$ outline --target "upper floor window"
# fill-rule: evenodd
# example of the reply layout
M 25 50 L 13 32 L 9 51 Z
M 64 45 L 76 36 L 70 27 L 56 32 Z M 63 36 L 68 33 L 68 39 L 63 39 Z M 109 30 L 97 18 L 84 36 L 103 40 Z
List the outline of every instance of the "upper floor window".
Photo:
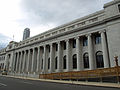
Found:
M 56 51 L 58 51 L 58 44 L 56 44 Z
M 118 6 L 119 11 L 120 13 L 120 3 Z
M 50 46 L 48 46 L 48 50 L 50 53 Z
M 73 48 L 76 48 L 76 40 L 74 38 L 73 43 Z
M 66 50 L 66 42 L 63 42 L 64 46 L 64 50 Z
M 100 44 L 101 42 L 101 38 L 100 34 L 96 34 L 98 35 L 95 35 L 95 44 Z
M 83 46 L 88 46 L 88 41 L 87 37 L 84 37 L 83 40 Z

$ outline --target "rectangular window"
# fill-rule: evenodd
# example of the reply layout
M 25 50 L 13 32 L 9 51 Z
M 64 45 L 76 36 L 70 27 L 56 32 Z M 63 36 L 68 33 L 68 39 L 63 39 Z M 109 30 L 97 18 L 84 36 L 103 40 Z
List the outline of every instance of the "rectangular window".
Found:
M 57 69 L 58 65 L 57 67 L 58 59 L 56 56 L 55 61 L 55 69 Z
M 43 60 L 42 58 L 42 64 L 41 62 L 42 66 L 41 64 L 41 69 L 43 69 Z
M 119 11 L 120 13 L 120 3 L 118 6 Z
M 49 51 L 50 53 L 50 46 L 48 46 Z
M 100 44 L 101 42 L 101 38 L 100 34 L 99 34 L 95 36 L 95 44 Z
M 50 57 L 48 60 L 48 69 L 50 69 Z
M 76 40 L 74 38 L 73 43 L 73 48 L 76 48 Z
M 58 44 L 56 44 L 56 51 L 58 51 Z
M 83 46 L 88 46 L 88 41 L 87 37 L 84 37 L 83 40 Z
M 64 50 L 66 50 L 66 42 L 64 42 Z

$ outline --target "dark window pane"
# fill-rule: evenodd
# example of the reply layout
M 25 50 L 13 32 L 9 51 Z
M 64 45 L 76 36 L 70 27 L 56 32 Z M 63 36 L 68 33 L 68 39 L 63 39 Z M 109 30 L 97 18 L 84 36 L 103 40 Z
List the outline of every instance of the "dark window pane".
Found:
M 50 57 L 48 60 L 48 69 L 50 69 Z
M 84 68 L 89 68 L 89 58 L 88 53 L 85 53 L 83 56 L 84 64 Z
M 66 69 L 66 56 L 64 56 L 63 59 L 63 69 Z
M 101 38 L 100 34 L 96 34 L 98 35 L 95 35 L 95 44 L 100 44 L 101 42 Z
M 43 69 L 43 58 L 42 61 L 41 69 Z
M 48 46 L 49 51 L 50 53 L 50 46 Z
M 97 68 L 103 68 L 104 66 L 103 55 L 104 54 L 100 51 L 96 53 L 96 60 Z
M 66 42 L 64 42 L 64 50 L 66 50 Z
M 56 51 L 58 51 L 58 44 L 56 44 Z
M 58 61 L 56 56 L 55 61 L 55 69 L 57 69 L 57 63 Z
M 83 46 L 88 46 L 88 41 L 87 37 L 84 37 L 83 40 Z
M 120 3 L 118 6 L 119 11 L 120 13 Z
M 77 55 L 75 55 L 77 54 L 73 55 L 73 69 L 77 69 Z
M 74 38 L 73 43 L 73 48 L 76 48 L 76 40 Z

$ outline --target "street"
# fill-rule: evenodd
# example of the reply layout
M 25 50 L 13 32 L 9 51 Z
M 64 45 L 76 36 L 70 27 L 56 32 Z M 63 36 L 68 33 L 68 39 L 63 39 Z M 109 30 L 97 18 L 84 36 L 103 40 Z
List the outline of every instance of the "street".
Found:
M 111 88 L 99 87 L 89 86 L 77 85 L 65 84 L 55 83 L 47 82 L 39 81 L 31 80 L 27 80 L 12 78 L 8 77 L 0 76 L 0 90 L 120 90 L 117 88 Z

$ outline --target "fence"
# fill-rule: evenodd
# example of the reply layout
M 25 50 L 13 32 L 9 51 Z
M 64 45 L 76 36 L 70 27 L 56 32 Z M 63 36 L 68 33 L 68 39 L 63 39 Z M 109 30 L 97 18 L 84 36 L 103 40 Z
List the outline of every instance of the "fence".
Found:
M 75 79 L 77 80 L 82 79 L 87 79 L 94 78 L 98 78 L 102 81 L 103 78 L 106 77 L 116 77 L 118 83 L 119 81 L 120 83 L 120 78 L 119 80 L 120 74 L 120 66 L 117 67 L 107 68 L 92 70 L 78 71 L 66 72 L 56 73 L 44 74 L 40 74 L 39 77 L 41 79 L 62 79 L 60 80 L 68 79 L 72 79 L 70 80 Z

